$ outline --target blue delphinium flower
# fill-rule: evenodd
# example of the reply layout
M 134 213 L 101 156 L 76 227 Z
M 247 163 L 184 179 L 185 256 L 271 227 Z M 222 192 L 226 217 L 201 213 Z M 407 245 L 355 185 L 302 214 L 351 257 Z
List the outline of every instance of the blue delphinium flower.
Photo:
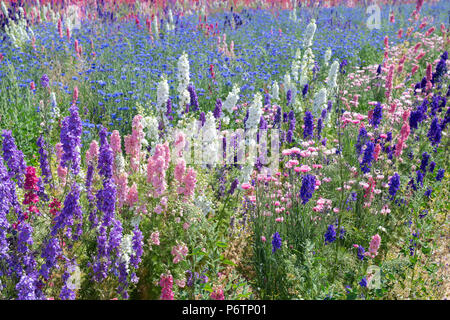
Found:
M 308 92 L 309 86 L 308 84 L 305 84 L 302 90 L 302 94 L 304 98 Z
M 336 226 L 332 224 L 330 225 L 329 225 L 326 232 L 324 236 L 325 240 L 325 245 L 326 245 L 335 241 L 336 239 Z
M 141 258 L 143 254 L 143 244 L 144 246 L 143 239 L 143 235 L 138 226 L 136 225 L 134 230 L 133 232 L 132 245 L 133 253 L 130 258 L 130 262 L 134 267 L 136 269 L 138 268 L 140 261 L 141 263 Z
M 361 171 L 364 173 L 368 173 L 370 172 L 373 159 L 373 155 L 375 146 L 374 143 L 370 142 L 367 142 L 362 161 L 360 164 Z
M 430 173 L 433 173 L 435 168 L 436 164 L 433 160 L 430 164 L 428 169 Z
M 302 200 L 302 204 L 306 204 L 312 197 L 313 193 L 315 189 L 316 179 L 314 175 L 309 175 L 309 174 L 302 177 L 302 184 L 300 192 L 300 197 Z
M 239 180 L 236 178 L 237 179 L 233 180 L 230 186 L 229 194 L 232 195 L 234 194 L 234 192 L 236 189 L 239 183 Z
M 49 86 L 49 76 L 48 78 L 47 74 L 43 74 L 41 78 L 41 83 L 42 87 L 46 88 L 47 87 Z
M 363 248 L 360 244 L 358 247 L 358 251 L 357 256 L 359 260 L 363 260 L 365 256 L 364 255 L 365 251 L 364 246 Z
M 367 287 L 367 281 L 365 277 L 363 277 L 361 281 L 359 283 L 360 286 L 363 287 Z
M 55 217 L 53 227 L 51 233 L 52 236 L 56 236 L 59 230 L 65 230 L 66 237 L 75 239 L 82 234 L 72 233 L 72 227 L 74 224 L 74 219 L 78 219 L 81 224 L 82 218 L 82 209 L 79 203 L 80 195 L 80 189 L 76 182 L 74 182 L 71 189 L 70 193 L 66 197 L 64 202 L 64 206 L 60 214 Z
M 25 273 L 21 276 L 21 277 L 19 282 L 17 283 L 16 288 L 16 289 L 18 293 L 18 300 L 36 300 L 37 298 L 35 293 L 36 289 L 36 281 L 34 273 L 29 274 Z
M 8 166 L 8 171 L 10 178 L 16 179 L 18 187 L 22 187 L 24 182 L 24 176 L 26 165 L 23 152 L 18 149 L 15 143 L 15 139 L 13 138 L 10 130 L 3 130 L 2 135 L 4 139 L 2 144 L 3 154 L 4 160 Z
M 202 111 L 200 114 L 199 121 L 200 119 L 201 125 L 202 126 L 205 124 L 206 120 L 206 116 L 204 112 Z
M 51 172 L 50 167 L 48 161 L 48 153 L 46 149 L 47 145 L 42 136 L 40 136 L 37 140 L 37 146 L 39 147 L 40 161 L 40 165 L 42 176 L 44 176 L 44 181 L 45 183 L 49 183 L 51 176 Z
M 280 234 L 277 232 L 275 232 L 272 237 L 272 251 L 273 253 L 277 251 L 276 250 L 280 249 L 282 245 L 282 240 Z
M 437 118 L 438 117 L 434 117 L 431 123 L 431 125 L 428 133 L 427 136 L 433 146 L 438 146 L 441 140 L 442 134 L 442 129 Z
M 361 154 L 362 150 L 362 147 L 365 143 L 367 139 L 367 132 L 365 128 L 366 127 L 361 127 L 357 138 L 357 142 L 355 145 L 356 151 L 358 155 Z
M 400 177 L 398 173 L 394 173 L 389 182 L 389 194 L 391 195 L 391 199 L 393 199 L 397 192 L 400 186 Z
M 61 129 L 60 138 L 62 145 L 63 150 L 63 154 L 61 158 L 61 164 L 63 167 L 67 167 L 67 163 L 70 162 L 72 171 L 74 175 L 78 174 L 80 170 L 80 164 L 81 160 L 80 153 L 82 129 L 82 125 L 81 120 L 78 113 L 78 107 L 74 104 L 69 108 L 70 116 L 64 118 Z
M 287 105 L 289 106 L 291 104 L 292 98 L 292 92 L 290 88 L 287 92 Z
M 198 100 L 194 85 L 190 84 L 188 87 L 188 91 L 190 95 L 190 106 L 193 107 L 192 111 L 197 111 L 199 107 Z
M 444 176 L 445 170 L 443 169 L 439 169 L 437 174 L 436 177 L 436 181 L 442 181 L 442 180 Z
M 423 183 L 424 175 L 422 172 L 423 171 L 417 170 L 416 172 L 417 176 L 416 181 L 419 185 L 423 187 Z
M 428 152 L 423 152 L 422 157 L 420 168 L 420 170 L 424 173 L 425 173 L 427 168 L 430 157 L 430 154 L 426 153 Z
M 373 113 L 370 123 L 374 128 L 377 128 L 381 121 L 382 117 L 382 108 L 381 103 L 378 102 L 373 111 Z
M 99 173 L 104 179 L 108 179 L 112 177 L 113 171 L 113 163 L 114 159 L 112 150 L 107 140 L 107 129 L 104 127 L 102 127 L 99 132 L 100 138 L 100 146 L 98 164 Z
M 221 117 L 222 113 L 222 103 L 221 99 L 218 98 L 216 101 L 215 108 L 213 112 L 214 117 L 217 119 L 219 119 Z
M 313 128 L 314 124 L 313 123 L 314 119 L 312 113 L 308 111 L 305 112 L 304 123 L 304 129 L 303 136 L 305 140 L 313 137 Z

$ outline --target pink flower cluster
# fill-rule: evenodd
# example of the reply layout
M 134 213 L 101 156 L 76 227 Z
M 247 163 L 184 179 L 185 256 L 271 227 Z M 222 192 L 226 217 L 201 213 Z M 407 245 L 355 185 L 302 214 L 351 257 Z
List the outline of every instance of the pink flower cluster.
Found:
M 173 247 L 171 253 L 174 257 L 172 262 L 176 264 L 182 261 L 186 257 L 188 253 L 188 249 L 184 242 Z
M 172 290 L 173 284 L 173 279 L 172 275 L 166 275 L 162 274 L 160 278 L 160 280 L 159 284 L 162 288 L 160 299 L 163 300 L 174 300 L 174 294 Z
M 125 150 L 127 154 L 131 156 L 130 161 L 130 166 L 134 172 L 138 171 L 140 163 L 142 140 L 144 137 L 143 127 L 142 120 L 143 117 L 141 115 L 137 115 L 133 118 L 132 129 L 132 134 L 125 136 L 124 140 L 125 144 Z
M 168 142 L 156 145 L 155 152 L 153 156 L 149 158 L 147 168 L 147 182 L 151 183 L 154 189 L 152 194 L 156 197 L 161 196 L 166 189 L 167 185 L 165 179 L 166 175 L 166 171 L 169 167 L 170 159 L 170 152 Z
M 219 288 L 216 288 L 210 295 L 211 299 L 216 300 L 225 300 L 224 293 L 223 289 Z
M 370 241 L 369 251 L 365 253 L 366 256 L 370 256 L 371 258 L 375 258 L 378 254 L 378 250 L 380 246 L 381 241 L 381 237 L 377 234 L 373 236 L 371 242 Z
M 94 165 L 98 159 L 99 151 L 98 141 L 94 140 L 91 143 L 89 148 L 86 152 L 86 162 L 89 163 L 92 161 Z
M 196 172 L 191 167 L 186 171 L 186 166 L 185 162 L 183 158 L 178 158 L 176 167 L 174 175 L 176 179 L 180 185 L 177 189 L 177 194 L 184 195 L 186 199 L 190 198 L 194 193 L 195 188 L 197 180 L 196 179 Z

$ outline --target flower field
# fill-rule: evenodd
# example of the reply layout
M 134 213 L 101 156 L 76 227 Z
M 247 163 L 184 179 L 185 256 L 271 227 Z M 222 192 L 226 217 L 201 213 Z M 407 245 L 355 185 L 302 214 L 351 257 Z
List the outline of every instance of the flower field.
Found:
M 0 0 L 0 300 L 324 300 L 446 299 L 450 297 L 449 260 L 449 186 L 450 58 L 450 1 L 387 1 L 233 0 L 152 0 Z

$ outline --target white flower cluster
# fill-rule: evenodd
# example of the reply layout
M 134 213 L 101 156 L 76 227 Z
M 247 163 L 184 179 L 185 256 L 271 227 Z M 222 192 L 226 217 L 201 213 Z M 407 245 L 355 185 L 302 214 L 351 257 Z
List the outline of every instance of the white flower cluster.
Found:
M 247 163 L 247 164 L 243 166 L 241 170 L 241 174 L 238 180 L 239 180 L 240 184 L 246 183 L 250 182 L 251 176 L 251 175 L 253 171 L 254 164 L 250 163 Z
M 248 158 L 251 163 L 255 163 L 257 155 L 257 149 L 256 136 L 258 129 L 261 117 L 263 113 L 262 108 L 262 99 L 261 95 L 258 91 L 254 97 L 254 99 L 248 110 L 248 116 L 247 120 L 245 124 L 245 128 L 247 129 L 247 133 L 245 137 L 246 139 L 245 143 L 247 144 L 248 148 Z
M 81 26 L 80 9 L 78 6 L 74 5 L 70 5 L 67 9 L 66 13 L 64 16 L 64 20 L 66 24 L 66 26 L 72 34 L 73 29 L 81 29 Z
M 307 48 L 304 53 L 303 56 L 301 64 L 300 85 L 302 87 L 308 83 L 308 79 L 309 73 L 314 67 L 314 55 L 311 49 L 312 48 Z
M 151 149 L 151 153 L 153 153 L 156 147 L 156 146 L 159 142 L 158 121 L 156 117 L 148 116 L 142 119 L 143 131 L 147 133 L 142 141 L 142 143 L 144 147 L 150 145 Z
M 219 145 L 216 127 L 216 120 L 213 115 L 212 112 L 208 112 L 206 116 L 206 121 L 202 128 L 201 132 L 202 136 L 202 142 L 203 146 L 202 151 L 202 157 L 203 161 L 201 162 L 204 164 L 214 165 L 218 163 L 219 159 Z
M 8 13 L 6 7 L 2 1 L 2 10 L 7 18 L 8 17 L 8 21 L 5 27 L 5 32 L 11 40 L 15 47 L 20 47 L 27 41 L 34 37 L 34 34 L 31 28 L 27 27 L 27 22 L 24 17 L 25 17 L 23 8 L 19 6 L 19 13 L 15 17 L 16 21 L 11 20 L 8 16 Z
M 124 264 L 127 271 L 128 273 L 129 269 L 130 257 L 132 253 L 132 236 L 133 235 L 130 234 L 123 236 L 120 247 L 120 262 Z
M 297 16 L 296 7 L 294 7 L 293 10 L 292 9 L 289 13 L 289 19 L 295 22 L 297 21 Z
M 315 21 L 315 19 L 311 19 L 311 20 L 306 29 L 304 34 L 303 45 L 304 48 L 308 48 L 311 47 L 315 32 L 316 32 L 317 27 Z
M 327 90 L 326 88 L 322 88 L 316 93 L 314 97 L 313 108 L 313 114 L 316 118 L 322 110 L 324 106 L 327 102 Z
M 172 10 L 170 8 L 168 11 L 168 19 L 165 25 L 166 31 L 170 31 L 175 29 L 175 26 L 173 18 Z
M 158 115 L 164 114 L 166 110 L 166 105 L 169 98 L 169 87 L 166 76 L 162 74 L 161 79 L 162 80 L 158 83 L 157 90 L 157 103 L 156 108 Z
M 157 16 L 155 14 L 153 21 L 152 20 L 152 25 L 153 33 L 156 39 L 160 38 L 159 37 L 159 32 Z
M 297 88 L 295 82 L 292 81 L 289 73 L 286 73 L 284 77 L 284 85 L 285 93 L 286 95 L 288 91 L 291 90 L 291 103 L 295 103 L 297 94 Z
M 49 122 L 52 123 L 56 120 L 53 120 L 59 118 L 60 112 L 60 111 L 57 105 L 56 96 L 54 92 L 51 92 L 50 95 L 51 109 L 50 114 L 50 118 Z
M 59 20 L 60 16 L 59 12 L 56 12 L 56 13 L 52 10 L 50 2 L 46 4 L 48 5 L 41 6 L 42 10 L 42 14 L 41 16 L 43 20 L 48 22 L 52 22 L 55 24 L 57 24 L 58 20 Z M 34 11 L 37 16 L 37 10 L 40 10 L 35 7 L 33 8 L 35 9 Z M 50 17 L 48 20 L 47 17 L 47 13 Z M 77 6 L 72 6 L 75 7 Z M 79 29 L 79 24 L 78 27 Z
M 331 58 L 331 54 L 332 54 L 331 48 L 328 48 L 326 52 L 325 51 L 324 60 L 324 65 L 327 66 L 328 66 L 330 58 Z
M 274 81 L 273 86 L 272 84 L 271 99 L 275 100 L 279 100 L 279 86 L 277 81 Z
M 331 94 L 337 90 L 337 79 L 339 64 L 337 60 L 335 60 L 331 66 L 329 71 L 327 83 L 329 93 Z
M 184 106 L 190 102 L 190 96 L 187 88 L 190 82 L 190 67 L 188 58 L 187 53 L 183 52 L 178 61 L 177 68 L 178 66 L 178 75 L 177 73 L 178 86 L 177 90 L 179 94 L 180 100 L 179 112 L 183 111 Z
M 260 121 L 260 118 L 262 114 L 262 100 L 261 93 L 257 92 L 254 97 L 254 99 L 252 103 L 249 108 L 249 111 L 248 118 L 245 124 L 245 128 L 248 130 L 257 129 Z
M 81 273 L 80 268 L 76 265 L 71 265 L 67 268 L 67 272 L 71 273 L 70 274 L 70 275 L 66 282 L 67 287 L 72 290 L 76 290 L 80 289 L 81 285 Z
M 200 209 L 205 216 L 209 213 L 214 213 L 213 205 L 211 201 L 203 195 L 199 195 L 194 199 L 194 203 L 196 207 L 200 208 Z
M 224 103 L 223 104 L 223 109 L 227 111 L 228 113 L 232 113 L 233 110 L 232 110 L 236 105 L 239 99 L 240 88 L 237 87 L 237 85 L 234 85 L 232 90 L 228 95 Z

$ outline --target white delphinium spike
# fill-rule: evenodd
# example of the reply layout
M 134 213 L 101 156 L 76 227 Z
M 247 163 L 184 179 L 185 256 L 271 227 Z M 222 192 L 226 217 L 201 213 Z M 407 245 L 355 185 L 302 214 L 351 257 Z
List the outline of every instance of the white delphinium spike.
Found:
M 249 111 L 247 120 L 245 124 L 245 128 L 249 130 L 252 129 L 257 129 L 259 124 L 261 115 L 262 115 L 262 98 L 261 93 L 257 92 L 254 97 L 254 99 L 252 103 L 249 108 Z
M 298 81 L 299 75 L 300 64 L 298 60 L 293 60 L 292 62 L 291 69 L 291 73 L 294 80 L 294 81 Z
M 313 108 L 313 113 L 314 117 L 317 117 L 322 110 L 322 108 L 326 105 L 327 101 L 327 90 L 326 88 L 322 88 L 316 93 L 314 97 Z
M 313 39 L 317 28 L 315 21 L 315 19 L 311 19 L 311 20 L 306 29 L 304 34 L 303 47 L 305 48 L 309 48 L 312 44 Z
M 121 263 L 124 263 L 125 267 L 126 270 L 129 271 L 130 256 L 132 255 L 132 235 L 129 234 L 122 237 L 122 240 L 120 246 L 120 257 L 119 259 Z
M 158 121 L 156 117 L 151 116 L 147 116 L 142 119 L 142 123 L 144 132 L 146 132 L 146 139 L 151 148 L 151 155 L 154 152 L 156 145 L 159 141 Z
M 4 1 L 2 1 L 1 4 L 1 9 L 6 18 L 10 17 L 9 16 L 8 11 L 7 9 Z
M 327 83 L 329 93 L 335 92 L 334 91 L 337 87 L 337 79 L 339 64 L 337 60 L 335 60 L 331 66 L 329 71 Z
M 233 109 L 236 105 L 239 99 L 240 88 L 236 85 L 234 85 L 232 90 L 228 95 L 224 103 L 223 104 L 223 109 L 227 111 L 228 113 L 232 113 L 233 111 Z
M 159 37 L 158 21 L 156 15 L 155 15 L 153 20 L 152 23 L 152 27 L 154 31 L 155 38 L 158 39 Z
M 167 102 L 169 98 L 169 87 L 166 76 L 162 75 L 157 87 L 157 105 L 156 107 L 158 115 L 163 114 L 164 114 L 165 109 Z
M 279 88 L 277 80 L 276 82 L 275 80 L 272 86 L 272 97 L 270 97 L 274 100 L 279 100 Z
M 283 83 L 285 92 L 285 95 L 291 88 L 291 77 L 289 73 L 287 73 L 284 75 L 284 79 Z
M 178 113 L 181 117 L 181 113 L 185 111 L 185 107 L 190 103 L 190 95 L 188 90 L 186 89 L 182 91 L 180 97 L 180 105 L 178 109 Z
M 187 54 L 183 51 L 183 52 L 179 59 L 177 64 L 178 70 L 177 78 L 178 82 L 178 89 L 177 89 L 179 94 L 182 95 L 185 90 L 187 90 L 187 88 L 190 82 L 190 67 L 188 58 Z
M 219 145 L 216 127 L 217 127 L 216 120 L 212 112 L 208 112 L 206 116 L 206 120 L 202 128 L 202 134 L 203 150 L 202 154 L 203 158 L 203 164 L 214 165 L 218 163 L 219 155 Z
M 328 48 L 326 52 L 325 51 L 324 60 L 324 65 L 327 66 L 328 66 L 330 58 L 331 58 L 331 54 L 332 54 L 331 48 Z

